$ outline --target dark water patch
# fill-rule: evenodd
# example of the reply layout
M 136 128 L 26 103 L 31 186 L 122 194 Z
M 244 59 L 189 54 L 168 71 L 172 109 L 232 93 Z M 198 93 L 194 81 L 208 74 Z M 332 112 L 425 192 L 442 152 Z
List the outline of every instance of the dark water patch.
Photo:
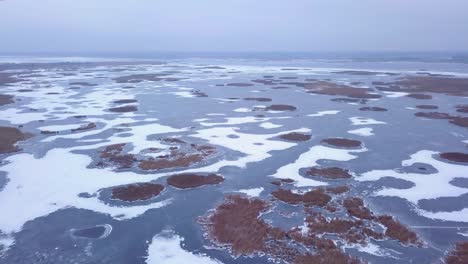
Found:
M 328 263 L 332 264 L 355 264 L 364 263 L 356 257 L 352 257 L 346 254 L 339 250 L 319 250 L 316 255 L 309 254 L 311 253 L 301 256 L 297 256 L 294 260 L 294 264 L 318 264 L 322 263 L 324 264 Z
M 333 102 L 346 103 L 353 103 L 366 104 L 367 102 L 367 100 L 365 99 L 361 99 L 345 98 L 333 98 L 329 100 Z
M 106 237 L 110 234 L 112 230 L 112 226 L 105 224 L 107 225 L 99 225 L 94 227 L 79 229 L 72 229 L 71 231 L 71 235 L 76 238 L 95 239 L 101 239 Z
M 344 138 L 330 138 L 320 141 L 323 143 L 325 143 L 334 147 L 345 148 L 359 148 L 363 145 L 362 144 L 361 142 L 357 140 L 353 140 Z
M 130 202 L 137 201 L 142 201 L 150 199 L 155 197 L 159 195 L 163 190 L 164 186 L 160 184 L 148 183 L 136 183 L 138 184 L 133 184 L 120 187 L 116 187 L 112 189 L 112 199 L 116 199 L 118 200 Z
M 21 92 L 31 92 L 34 90 L 30 89 L 19 89 L 16 91 Z
M 254 85 L 250 83 L 229 83 L 225 85 L 228 85 L 226 86 L 237 87 L 249 87 Z
M 219 66 L 203 66 L 205 67 L 200 67 L 200 69 L 210 69 L 221 70 L 226 69 L 226 68 Z
M 209 96 L 205 93 L 199 90 L 192 90 L 191 93 L 193 95 L 196 97 L 207 97 Z
M 438 106 L 434 105 L 416 105 L 416 108 L 421 109 L 427 110 L 431 110 L 438 109 Z
M 424 100 L 432 99 L 432 96 L 427 94 L 413 93 L 411 94 L 406 95 L 406 97 L 411 97 L 409 98 Z
M 457 197 L 441 197 L 433 199 L 423 199 L 418 201 L 418 205 L 421 209 L 432 212 L 438 212 L 442 211 L 444 212 L 459 211 L 465 208 L 468 208 L 468 194 L 464 194 Z
M 247 97 L 245 98 L 243 99 L 245 100 L 250 101 L 265 102 L 269 102 L 273 100 L 271 98 L 255 97 Z
M 456 186 L 462 188 L 467 188 L 468 190 L 468 178 L 465 178 L 457 177 L 453 179 L 450 182 L 448 182 L 454 186 Z
M 41 130 L 40 133 L 44 135 L 55 135 L 60 133 L 57 131 Z
M 16 128 L 12 127 L 0 127 L 0 153 L 6 153 L 15 152 L 20 150 L 16 145 L 17 142 L 23 141 L 31 137 L 32 137 L 32 135 L 28 133 L 24 133 L 20 130 Z
M 224 181 L 224 177 L 214 174 L 204 175 L 185 173 L 186 174 L 171 175 L 167 180 L 168 185 L 181 189 L 189 189 L 198 187 L 206 185 L 215 185 L 220 183 Z
M 438 172 L 438 170 L 431 165 L 430 164 L 422 163 L 415 163 L 409 166 L 405 166 L 400 169 L 399 170 L 406 173 L 410 173 L 429 174 L 433 174 Z
M 386 187 L 390 188 L 399 189 L 408 189 L 414 187 L 415 185 L 413 182 L 397 178 L 389 177 L 383 177 L 378 180 L 372 183 L 372 185 L 376 186 L 378 188 Z
M 126 112 L 134 112 L 138 110 L 137 106 L 131 105 L 126 105 L 128 106 L 115 107 L 107 109 L 112 112 L 117 112 L 121 113 Z
M 294 132 L 290 132 L 292 133 L 284 134 L 280 135 L 279 137 L 282 139 L 295 142 L 300 142 L 307 141 L 311 139 L 311 135 L 300 133 Z
M 97 86 L 97 84 L 95 84 L 87 82 L 70 82 L 69 85 L 72 86 L 86 86 L 90 87 L 93 86 Z
M 123 104 L 134 103 L 138 101 L 139 100 L 133 99 L 119 99 L 121 100 L 117 100 L 113 101 L 113 103 L 118 104 Z
M 290 76 L 286 76 L 284 77 L 280 77 L 277 79 L 289 80 L 298 79 L 298 77 Z
M 382 112 L 389 111 L 386 108 L 378 107 L 362 107 L 358 109 L 361 111 L 369 111 L 378 112 Z

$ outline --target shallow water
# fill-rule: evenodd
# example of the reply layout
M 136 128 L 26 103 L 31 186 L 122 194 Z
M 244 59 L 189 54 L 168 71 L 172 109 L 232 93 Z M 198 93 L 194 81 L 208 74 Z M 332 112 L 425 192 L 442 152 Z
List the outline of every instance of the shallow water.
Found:
M 220 247 L 205 235 L 205 230 L 199 222 L 221 203 L 226 195 L 236 194 L 255 196 L 270 203 L 270 211 L 260 216 L 273 226 L 288 229 L 305 225 L 303 205 L 293 206 L 274 199 L 271 193 L 281 187 L 298 192 L 324 186 L 348 185 L 351 191 L 336 198 L 359 196 L 374 213 L 391 215 L 415 232 L 423 242 L 423 247 L 404 246 L 392 239 L 367 240 L 367 246 L 333 239 L 340 249 L 349 254 L 373 263 L 431 263 L 440 261 L 456 242 L 467 240 L 468 224 L 467 183 L 468 163 L 447 161 L 439 157 L 440 152 L 466 152 L 467 130 L 444 119 L 427 119 L 415 116 L 416 112 L 439 112 L 466 118 L 466 113 L 457 112 L 457 105 L 467 104 L 466 96 L 441 93 L 429 93 L 433 99 L 422 100 L 376 89 L 374 82 L 392 82 L 406 76 L 449 75 L 445 78 L 468 78 L 468 65 L 444 62 L 404 62 L 301 60 L 173 59 L 158 62 L 150 61 L 93 62 L 17 64 L 0 64 L 2 72 L 19 79 L 15 82 L 0 83 L 0 94 L 12 95 L 14 102 L 0 106 L 0 126 L 17 128 L 34 136 L 18 143 L 19 152 L 1 154 L 0 181 L 0 234 L 0 263 L 183 263 L 188 261 L 204 263 L 269 263 L 269 256 L 232 256 L 227 248 Z M 350 96 L 309 93 L 294 82 L 307 83 L 312 79 L 360 88 L 382 97 L 358 102 L 342 102 L 330 100 Z M 217 153 L 204 156 L 201 161 L 155 170 L 145 170 L 138 166 L 142 160 L 188 154 L 172 153 L 175 149 L 200 155 L 191 144 L 215 146 Z M 144 182 L 160 183 L 165 186 L 161 194 L 151 199 L 128 202 L 111 199 L 112 187 Z M 181 190 L 166 184 L 167 176 L 188 172 L 205 174 L 215 173 L 225 178 L 222 183 Z M 106 146 L 126 143 L 120 155 L 132 154 L 131 166 L 121 167 L 111 161 L 104 166 L 101 151 Z M 307 176 L 303 169 L 315 166 L 349 169 L 352 178 L 338 180 Z M 341 148 L 321 142 L 328 138 L 343 138 L 361 141 L 362 145 L 356 148 Z M 311 139 L 302 141 L 282 139 L 281 135 L 292 132 L 312 135 Z M 135 106 L 137 111 L 116 112 L 109 109 L 128 105 Z M 118 82 L 115 78 L 139 74 L 138 81 Z M 285 178 L 294 179 L 293 183 L 279 186 L 270 183 Z M 359 107 L 384 107 L 387 111 L 359 111 Z M 270 105 L 290 105 L 297 109 L 271 110 Z M 259 79 L 275 79 L 274 86 L 251 81 Z M 422 104 L 439 106 L 437 110 L 415 109 Z M 104 225 L 112 226 L 110 234 L 101 238 Z M 186 143 L 167 143 L 163 138 L 178 138 Z M 373 72 L 356 75 L 348 70 Z M 253 97 L 268 98 L 272 100 L 246 100 Z M 82 229 L 85 235 L 78 237 L 75 232 Z M 161 256 L 161 249 L 173 253 Z M 247 83 L 253 85 L 226 85 Z

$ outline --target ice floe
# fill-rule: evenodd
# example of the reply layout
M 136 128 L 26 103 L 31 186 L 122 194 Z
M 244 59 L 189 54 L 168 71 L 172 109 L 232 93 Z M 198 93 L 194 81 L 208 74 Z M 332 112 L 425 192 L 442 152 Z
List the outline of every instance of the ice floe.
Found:
M 468 177 L 468 167 L 465 165 L 443 162 L 434 158 L 439 152 L 426 150 L 422 150 L 412 155 L 409 159 L 402 162 L 403 167 L 411 166 L 416 163 L 424 163 L 433 166 L 437 171 L 429 174 L 413 173 L 408 173 L 397 170 L 375 170 L 367 172 L 356 178 L 359 181 L 376 181 L 384 177 L 391 177 L 412 182 L 415 186 L 405 189 L 401 189 L 386 187 L 376 191 L 373 195 L 380 196 L 388 196 L 399 197 L 407 200 L 416 206 L 420 200 L 427 199 L 434 199 L 442 197 L 456 197 L 468 193 L 468 189 L 455 186 L 449 183 L 456 177 Z M 459 211 L 445 212 L 429 212 L 419 209 L 417 210 L 421 215 L 432 218 L 447 220 L 468 222 L 468 208 Z
M 325 111 L 320 111 L 314 114 L 310 114 L 306 116 L 313 117 L 319 117 L 327 115 L 334 115 L 340 113 L 340 111 L 336 110 L 329 110 Z
M 68 149 L 52 149 L 44 157 L 38 158 L 26 153 L 14 155 L 6 158 L 6 164 L 0 170 L 6 172 L 9 181 L 0 193 L 0 210 L 4 213 L 0 220 L 0 230 L 7 234 L 19 231 L 25 223 L 38 217 L 44 216 L 61 209 L 72 207 L 86 209 L 106 214 L 118 219 L 128 219 L 143 214 L 146 210 L 162 207 L 170 201 L 157 202 L 152 204 L 126 207 L 111 206 L 104 203 L 95 197 L 88 198 L 78 197 L 80 193 L 94 194 L 104 188 L 138 182 L 146 182 L 156 179 L 163 175 L 142 175 L 131 172 L 124 172 L 118 173 L 105 169 L 91 169 L 86 167 L 92 162 L 91 158 L 85 155 L 71 153 Z
M 287 165 L 280 167 L 271 177 L 283 179 L 289 178 L 295 180 L 294 184 L 298 187 L 319 186 L 327 185 L 327 183 L 311 179 L 304 177 L 299 174 L 299 170 L 302 168 L 311 167 L 318 165 L 317 161 L 325 159 L 341 161 L 346 161 L 351 160 L 357 158 L 353 153 L 357 153 L 365 151 L 367 149 L 359 149 L 355 150 L 343 149 L 332 148 L 320 145 L 311 147 L 307 152 L 302 154 L 293 162 Z
M 361 128 L 353 130 L 348 131 L 348 133 L 357 135 L 362 136 L 370 136 L 374 135 L 373 130 L 374 129 L 370 128 L 366 127 L 367 128 Z
M 375 119 L 363 117 L 352 117 L 348 119 L 352 122 L 352 125 L 372 125 L 383 124 L 387 124 L 386 122 L 380 121 L 375 120 Z
M 183 264 L 187 263 L 208 264 L 222 264 L 219 261 L 203 254 L 197 254 L 187 251 L 183 249 L 184 238 L 174 234 L 174 232 L 166 230 L 159 234 L 154 237 L 149 245 L 147 252 L 147 256 L 146 261 L 147 264 Z

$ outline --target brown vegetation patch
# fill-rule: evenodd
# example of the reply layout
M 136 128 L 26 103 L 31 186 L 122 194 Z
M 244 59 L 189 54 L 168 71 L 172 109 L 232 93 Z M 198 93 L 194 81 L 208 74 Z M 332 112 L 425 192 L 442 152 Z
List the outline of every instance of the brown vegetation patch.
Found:
M 447 264 L 464 264 L 468 263 L 468 242 L 460 242 L 458 243 L 457 243 L 455 248 L 447 257 L 446 255 L 445 262 Z
M 455 111 L 462 113 L 468 113 L 468 105 L 457 105 L 456 108 L 457 110 Z
M 302 203 L 303 199 L 302 195 L 294 193 L 290 190 L 289 190 L 280 189 L 273 192 L 272 193 L 273 196 L 278 199 L 286 203 L 291 204 L 298 204 Z
M 181 189 L 185 189 L 194 188 L 206 185 L 213 185 L 218 184 L 224 181 L 224 177 L 214 174 L 210 174 L 205 176 L 203 175 L 194 174 L 188 173 L 183 174 L 173 175 L 167 179 L 167 183 L 172 186 Z
M 101 151 L 99 155 L 101 159 L 96 166 L 101 167 L 116 166 L 120 169 L 127 168 L 131 168 L 137 160 L 134 155 L 130 154 L 122 154 L 125 143 L 120 144 L 115 144 L 107 146 Z
M 445 153 L 441 153 L 440 156 L 442 158 L 453 162 L 468 163 L 468 153 L 452 152 L 447 152 Z
M 272 195 L 279 200 L 289 204 L 296 204 L 303 203 L 307 206 L 319 206 L 323 207 L 331 200 L 331 196 L 325 193 L 324 189 L 319 188 L 314 190 L 307 192 L 303 194 L 298 194 L 294 193 L 290 190 L 279 189 L 279 190 L 272 192 Z
M 141 161 L 138 165 L 140 169 L 145 170 L 159 170 L 186 167 L 199 163 L 203 161 L 215 153 L 216 151 L 215 147 L 209 145 L 187 144 L 183 141 L 179 139 L 175 138 L 168 138 L 162 140 L 174 144 L 178 144 L 184 147 L 184 149 L 180 149 L 176 147 L 172 148 L 168 155 L 161 156 L 154 158 L 150 158 L 146 160 Z
M 359 88 L 351 86 L 339 84 L 334 83 L 325 81 L 315 81 L 317 82 L 305 83 L 304 87 L 308 93 L 320 94 L 325 95 L 342 96 L 351 97 L 349 98 L 370 99 L 381 98 L 381 95 L 375 94 L 371 94 L 375 90 L 368 88 Z
M 378 221 L 386 227 L 385 236 L 399 241 L 403 244 L 408 245 L 414 245 L 418 246 L 422 245 L 422 244 L 418 237 L 416 233 L 410 230 L 405 226 L 391 216 L 385 215 L 378 217 Z
M 288 178 L 281 179 L 281 182 L 288 183 L 293 183 L 294 181 L 294 180 L 289 178 Z
M 0 106 L 2 106 L 8 104 L 14 103 L 13 96 L 9 95 L 0 94 Z
M 433 112 L 419 112 L 415 113 L 415 116 L 424 118 L 433 119 L 444 119 L 449 120 L 449 122 L 455 125 L 462 127 L 468 127 L 468 117 L 454 116 L 451 115 L 447 113 Z
M 326 190 L 328 193 L 336 194 L 340 194 L 348 192 L 350 189 L 349 187 L 344 185 L 345 186 L 328 187 L 327 186 Z
M 166 80 L 166 79 L 169 74 L 163 73 L 156 73 L 152 74 L 138 74 L 126 76 L 122 76 L 113 79 L 118 83 L 138 83 L 144 81 L 162 81 Z
M 306 171 L 306 174 L 310 176 L 317 176 L 329 179 L 344 179 L 351 178 L 352 176 L 349 172 L 349 170 L 347 170 L 337 167 L 319 168 L 321 167 L 312 167 Z
M 311 135 L 294 132 L 290 132 L 292 133 L 284 134 L 279 136 L 280 138 L 285 140 L 298 142 L 310 140 L 311 139 Z
M 136 106 L 132 105 L 126 105 L 128 106 L 115 107 L 108 109 L 109 111 L 114 112 L 134 112 L 138 110 L 138 108 Z
M 0 86 L 8 85 L 14 83 L 19 82 L 24 80 L 19 79 L 14 76 L 17 73 L 12 73 L 0 72 Z
M 436 76 L 407 76 L 398 80 L 394 82 L 388 83 L 381 83 L 377 84 L 382 86 L 378 87 L 379 90 L 388 91 L 404 92 L 415 93 L 438 93 L 450 95 L 455 96 L 468 96 L 468 89 L 465 88 L 468 87 L 468 78 L 434 77 Z
M 88 130 L 96 128 L 96 124 L 94 123 L 88 123 L 88 124 L 75 129 L 71 129 L 71 132 L 79 132 Z
M 31 134 L 27 133 L 22 133 L 19 129 L 12 127 L 0 127 L 0 153 L 6 153 L 15 152 L 20 150 L 16 145 L 17 142 L 25 140 L 31 137 Z
M 265 108 L 266 111 L 295 111 L 297 108 L 295 106 L 280 104 L 274 104 Z
M 379 107 L 362 107 L 358 109 L 361 111 L 367 111 L 382 112 L 389 111 L 385 108 Z
M 370 220 L 374 217 L 370 210 L 366 207 L 365 207 L 362 199 L 355 197 L 351 197 L 353 198 L 348 198 L 343 201 L 343 204 L 349 214 L 355 217 L 362 219 Z
M 345 148 L 357 148 L 361 147 L 362 143 L 360 141 L 356 140 L 347 139 L 343 138 L 330 138 L 320 141 L 323 143 L 325 143 L 336 147 Z
M 116 199 L 129 202 L 147 200 L 157 196 L 164 190 L 164 186 L 160 184 L 146 183 L 140 183 L 136 184 L 133 184 L 125 186 L 113 188 L 112 191 L 112 199 Z
M 227 196 L 225 202 L 217 207 L 214 213 L 207 218 L 205 223 L 210 237 L 219 244 L 224 245 L 229 245 L 232 249 L 234 255 L 238 256 L 242 254 L 250 254 L 264 251 L 266 242 L 270 228 L 268 224 L 259 218 L 260 214 L 268 209 L 267 203 L 259 199 L 250 199 L 237 195 Z

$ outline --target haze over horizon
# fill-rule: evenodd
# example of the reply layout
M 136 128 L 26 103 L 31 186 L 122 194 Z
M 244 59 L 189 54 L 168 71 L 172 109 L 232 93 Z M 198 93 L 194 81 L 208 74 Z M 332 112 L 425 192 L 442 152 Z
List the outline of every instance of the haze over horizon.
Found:
M 299 0 L 293 1 L 271 0 L 251 1 L 247 0 L 221 1 L 210 0 L 192 1 L 175 0 L 169 1 L 142 0 L 137 2 L 120 0 L 83 0 L 79 1 L 65 0 L 8 0 L 0 2 L 0 37 L 0 53 L 38 53 L 42 52 L 77 53 L 160 52 L 172 51 L 189 52 L 346 52 L 373 51 L 379 52 L 394 51 L 440 51 L 455 52 L 468 50 L 468 15 L 468 0 L 415 0 L 411 1 L 395 0 L 363 0 L 358 2 L 346 0 Z

